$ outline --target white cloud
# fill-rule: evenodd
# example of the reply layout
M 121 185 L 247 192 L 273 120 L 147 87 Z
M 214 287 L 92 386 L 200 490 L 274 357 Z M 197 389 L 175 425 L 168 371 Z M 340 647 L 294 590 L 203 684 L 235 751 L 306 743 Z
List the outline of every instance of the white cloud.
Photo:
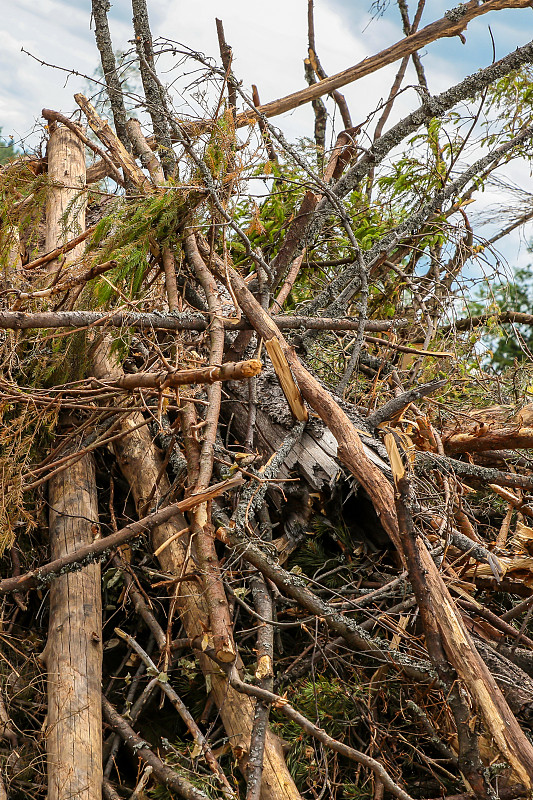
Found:
M 5 0 L 2 6 L 2 28 L 0 32 L 0 123 L 4 134 L 23 139 L 31 132 L 44 105 L 67 113 L 76 107 L 71 95 L 85 88 L 85 79 L 42 66 L 21 51 L 21 46 L 46 61 L 92 75 L 98 63 L 98 54 L 90 24 L 90 0 L 19 0 L 9 3 Z M 215 16 L 223 20 L 227 39 L 234 49 L 234 69 L 246 90 L 255 82 L 264 103 L 304 87 L 303 60 L 307 51 L 307 0 L 272 0 L 266 5 L 243 0 L 204 0 L 200 3 L 189 0 L 148 0 L 153 34 L 178 41 L 219 60 Z M 369 23 L 370 0 L 315 0 L 317 50 L 324 67 L 331 74 L 347 68 L 398 40 L 402 35 L 396 7 L 392 2 L 386 17 Z M 491 46 L 487 28 L 489 22 L 496 38 L 498 56 L 522 43 L 527 35 L 528 10 L 489 14 L 468 27 L 468 45 L 463 46 L 457 38 L 434 43 L 425 49 L 424 62 L 432 92 L 441 91 L 491 60 Z M 363 121 L 388 94 L 398 66 L 394 64 L 343 89 L 355 124 Z M 109 17 L 115 49 L 125 50 L 133 35 L 131 25 L 131 6 L 129 0 L 114 0 Z M 274 120 L 291 139 L 312 134 L 313 114 L 309 105 Z M 389 125 L 414 108 L 419 102 L 416 92 L 409 88 L 398 98 Z M 449 3 L 444 0 L 427 4 L 424 24 L 440 16 Z M 410 66 L 405 84 L 417 83 Z M 531 176 L 523 175 L 516 178 L 531 187 Z M 173 81 L 176 72 L 162 74 L 164 81 Z M 190 78 L 182 77 L 176 83 L 182 88 Z M 34 145 L 40 140 L 38 133 L 28 140 Z M 177 107 L 183 112 L 186 108 L 178 98 Z M 199 114 L 200 106 L 193 103 L 193 110 Z

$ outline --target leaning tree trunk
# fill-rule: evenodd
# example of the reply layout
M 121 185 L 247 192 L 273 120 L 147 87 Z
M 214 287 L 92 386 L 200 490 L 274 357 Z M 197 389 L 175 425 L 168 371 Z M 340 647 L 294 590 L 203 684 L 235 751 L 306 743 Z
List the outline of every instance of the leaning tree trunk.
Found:
M 48 721 L 47 738 L 48 800 L 100 800 L 102 791 L 101 671 L 102 667 L 100 565 L 91 564 L 76 572 L 68 573 L 54 579 L 50 588 L 50 611 L 49 634 L 44 656 L 48 674 Z M 52 559 L 63 556 L 93 541 L 98 532 L 98 516 L 94 462 L 92 456 L 87 454 L 50 480 L 48 488 L 50 545 Z M 48 202 L 46 244 L 51 250 L 61 242 L 63 229 L 71 225 L 85 227 L 85 196 L 79 193 L 85 182 L 85 152 L 76 136 L 66 128 L 55 128 L 50 138 L 48 148 L 49 176 L 56 185 Z M 78 254 L 74 249 L 69 256 L 73 260 Z
M 155 506 L 170 490 L 161 459 L 145 427 L 138 427 L 143 420 L 141 412 L 134 412 L 121 423 L 120 433 L 126 434 L 112 444 L 122 470 L 129 483 L 138 510 L 146 509 L 147 501 Z M 208 685 L 219 710 L 230 744 L 239 761 L 242 771 L 246 770 L 254 713 L 254 703 L 250 698 L 238 693 L 228 684 L 225 674 L 206 656 L 200 654 L 199 659 Z M 266 738 L 262 779 L 261 800 L 301 800 L 300 795 L 288 771 L 279 739 L 269 731 Z M 189 637 L 203 636 L 209 615 L 202 585 L 195 581 L 177 583 L 177 600 L 183 624 Z M 187 551 L 184 535 L 170 542 L 158 556 L 161 566 L 165 573 L 178 576 L 195 572 L 195 566 Z M 183 515 L 177 514 L 173 519 L 154 530 L 152 542 L 155 551 L 188 525 Z M 110 359 L 105 340 L 98 349 L 93 366 L 95 376 L 100 379 L 119 376 L 122 370 Z

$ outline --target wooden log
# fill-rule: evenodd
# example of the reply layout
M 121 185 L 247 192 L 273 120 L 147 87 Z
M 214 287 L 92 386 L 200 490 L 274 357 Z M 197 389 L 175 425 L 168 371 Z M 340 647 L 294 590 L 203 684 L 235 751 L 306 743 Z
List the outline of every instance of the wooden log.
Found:
M 311 432 L 304 431 L 300 441 L 296 443 L 280 471 L 279 476 L 281 481 L 290 477 L 293 470 L 298 471 L 313 492 L 331 490 L 339 474 L 340 465 L 336 457 L 337 451 L 337 442 L 326 428 L 316 425 Z M 269 414 L 258 405 L 254 429 L 254 448 L 267 460 L 279 449 L 287 433 L 287 429 L 274 421 Z M 229 392 L 230 400 L 225 402 L 223 408 L 223 417 L 231 426 L 231 432 L 240 442 L 245 440 L 248 420 L 242 410 L 244 405 L 248 403 L 248 397 L 236 387 L 230 387 Z
M 101 157 L 108 167 L 109 173 L 119 185 L 124 186 L 121 174 L 107 154 L 96 145 L 85 133 L 79 124 L 73 122 L 59 112 L 48 109 L 42 109 L 42 116 L 49 122 L 59 122 L 63 125 L 71 130 L 88 148 Z
M 168 387 L 175 387 L 183 385 L 200 384 L 212 384 L 219 381 L 226 381 L 245 380 L 260 374 L 262 366 L 261 361 L 254 359 L 240 362 L 227 362 L 220 366 L 208 366 L 201 368 L 170 372 L 166 371 L 158 373 L 150 372 L 126 374 L 113 381 L 103 381 L 93 382 L 99 387 L 103 385 L 112 388 L 120 388 L 128 391 L 140 388 L 152 388 L 163 390 Z
M 85 187 L 85 154 L 83 142 L 66 127 L 58 126 L 53 131 L 48 142 L 47 150 L 48 174 L 54 185 L 48 198 L 46 209 L 45 251 L 48 253 L 65 244 L 74 235 L 85 231 L 86 194 Z M 83 246 L 81 242 L 69 251 L 68 261 L 73 261 L 83 253 Z M 54 273 L 58 272 L 58 260 L 54 259 L 48 262 L 47 272 Z
M 440 575 L 424 543 L 417 539 L 420 563 L 424 573 L 426 587 L 437 611 L 435 622 L 441 633 L 447 655 L 458 675 L 468 689 L 477 707 L 481 711 L 487 728 L 491 733 L 498 748 L 525 786 L 531 788 L 533 776 L 533 748 L 524 735 L 495 681 L 473 644 L 461 618 Z
M 191 522 L 191 531 L 196 549 L 197 562 L 201 573 L 205 600 L 209 615 L 209 628 L 217 658 L 224 663 L 230 663 L 235 660 L 237 653 L 233 635 L 233 622 L 222 577 L 222 572 L 215 546 L 214 531 L 211 516 L 211 506 L 204 502 L 193 511 Z M 207 386 L 206 393 L 208 404 L 203 421 L 203 431 L 201 443 L 196 438 L 193 427 L 196 423 L 196 412 L 192 404 L 184 407 L 181 419 L 182 436 L 189 438 L 189 451 L 187 455 L 189 482 L 194 482 L 195 492 L 204 489 L 211 482 L 222 399 L 222 384 L 218 382 Z M 209 312 L 209 363 L 213 369 L 224 360 L 225 341 L 222 304 L 216 280 L 201 258 L 197 257 L 194 234 L 190 234 L 185 240 L 184 249 L 189 263 L 193 268 L 205 295 Z M 258 361 L 259 370 L 262 364 Z
M 50 586 L 50 616 L 48 640 L 43 656 L 47 669 L 48 693 L 48 723 L 46 736 L 49 800 L 95 800 L 100 797 L 102 778 L 101 679 L 102 662 L 101 581 L 99 564 L 90 564 L 79 571 L 58 576 Z M 87 455 L 49 482 L 51 557 L 56 559 L 93 542 L 98 530 L 98 516 L 94 464 L 92 455 Z
M 100 564 L 90 564 L 78 572 L 61 576 L 51 586 L 49 634 L 44 656 L 48 673 L 48 725 L 47 738 L 48 800 L 94 800 L 101 795 L 102 771 L 101 673 L 102 668 L 101 593 Z M 97 534 L 98 515 L 93 456 L 86 454 L 66 470 L 54 476 L 49 482 L 50 530 L 50 546 L 52 559 L 59 558 L 92 542 Z M 47 205 L 46 249 L 52 250 L 62 238 L 62 232 L 73 223 L 85 231 L 85 157 L 83 145 L 73 132 L 64 127 L 56 127 L 50 136 L 47 152 L 50 178 L 55 184 Z M 74 248 L 66 258 L 76 258 L 77 252 Z
M 122 430 L 129 434 L 114 443 L 113 447 L 122 471 L 130 485 L 137 509 L 141 509 L 150 503 L 157 505 L 170 489 L 161 459 L 145 427 L 137 427 L 143 416 L 136 411 L 122 422 Z M 244 775 L 246 767 L 254 714 L 254 706 L 251 700 L 238 694 L 228 683 L 225 675 L 204 655 L 200 655 L 200 664 L 219 710 L 230 744 Z M 266 740 L 261 800 L 302 800 L 288 771 L 279 739 L 269 731 Z M 196 581 L 184 581 L 177 584 L 176 595 L 182 621 L 189 638 L 205 635 L 205 623 L 209 617 L 202 588 Z M 181 575 L 194 572 L 195 564 L 191 561 L 186 536 L 179 536 L 162 549 L 158 557 L 163 571 L 172 575 Z M 122 371 L 110 356 L 107 343 L 103 343 L 96 354 L 93 366 L 94 375 L 100 380 L 120 378 Z M 155 529 L 152 535 L 152 544 L 155 551 L 188 526 L 184 516 L 180 514 Z
M 489 450 L 512 449 L 529 449 L 533 447 L 533 427 L 517 427 L 494 430 L 487 426 L 474 433 L 455 433 L 443 437 L 444 450 L 449 454 L 474 452 L 478 453 Z
M 341 465 L 338 458 L 338 448 L 337 441 L 327 427 L 319 419 L 314 419 L 312 425 L 308 425 L 302 436 L 292 449 L 279 473 L 280 481 L 289 478 L 293 472 L 299 473 L 312 491 L 331 491 L 339 476 Z M 272 373 L 267 368 L 259 377 L 257 406 L 254 439 L 254 447 L 267 460 L 278 450 L 287 434 L 287 425 L 292 422 L 288 412 L 283 415 L 285 399 L 280 390 L 276 391 L 276 385 L 272 383 Z M 225 387 L 231 399 L 223 404 L 223 416 L 231 426 L 231 431 L 241 441 L 245 440 L 247 421 L 246 415 L 241 410 L 248 405 L 249 399 L 246 384 L 236 383 Z M 365 455 L 385 474 L 390 474 L 390 467 L 372 448 L 363 442 L 362 444 Z M 370 434 L 367 441 L 371 441 Z
M 114 162 L 121 166 L 127 179 L 143 192 L 148 193 L 154 189 L 147 178 L 112 130 L 108 122 L 100 117 L 92 105 L 83 94 L 77 93 L 74 98 L 84 113 L 91 128 L 108 150 Z
M 415 533 L 409 502 L 409 482 L 404 464 L 393 435 L 389 433 L 384 437 L 391 462 L 395 487 L 401 547 L 411 583 L 420 609 L 426 642 L 433 661 L 437 660 L 434 654 L 444 650 L 448 660 L 467 689 L 498 749 L 523 784 L 531 789 L 533 781 L 533 747 L 522 731 L 489 670 L 471 640 L 462 618 L 422 538 Z

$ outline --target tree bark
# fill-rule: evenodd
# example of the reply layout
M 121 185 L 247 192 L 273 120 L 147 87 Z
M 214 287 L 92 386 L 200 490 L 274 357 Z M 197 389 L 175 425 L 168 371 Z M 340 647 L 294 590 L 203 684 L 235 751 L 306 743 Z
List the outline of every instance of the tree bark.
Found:
M 46 211 L 45 253 L 52 251 L 85 230 L 86 194 L 85 190 L 86 182 L 85 157 L 84 146 L 80 139 L 64 126 L 56 126 L 52 132 L 47 146 L 48 174 L 55 186 L 48 199 Z M 69 252 L 69 261 L 75 260 L 84 250 L 81 242 Z M 54 260 L 48 263 L 47 270 L 52 274 L 58 271 L 59 262 Z
M 49 634 L 43 657 L 48 671 L 48 729 L 47 736 L 48 800 L 99 800 L 102 789 L 102 733 L 101 708 L 102 634 L 100 565 L 91 563 L 80 571 L 59 576 L 51 583 Z M 98 533 L 98 513 L 93 456 L 86 454 L 64 471 L 53 477 L 49 483 L 49 522 L 51 558 L 59 558 L 92 542 Z M 85 230 L 85 159 L 83 145 L 74 133 L 64 126 L 53 129 L 48 145 L 49 178 L 57 185 L 50 196 L 47 208 L 46 248 L 53 249 L 60 241 L 64 230 L 74 224 Z M 78 252 L 74 248 L 67 258 L 75 259 Z

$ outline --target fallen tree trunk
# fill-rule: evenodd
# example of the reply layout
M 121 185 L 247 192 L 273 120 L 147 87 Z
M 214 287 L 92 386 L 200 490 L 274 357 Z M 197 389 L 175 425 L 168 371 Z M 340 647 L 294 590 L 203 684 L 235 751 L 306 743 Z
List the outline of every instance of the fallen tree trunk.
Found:
M 383 67 L 415 52 L 435 40 L 445 37 L 461 36 L 470 21 L 476 17 L 489 11 L 510 8 L 525 8 L 530 6 L 530 0 L 486 0 L 480 5 L 478 0 L 471 0 L 460 5 L 455 14 L 450 12 L 440 19 L 429 24 L 419 31 L 404 38 L 384 50 L 354 66 L 280 99 L 260 106 L 257 111 L 267 117 L 273 117 L 291 110 L 373 73 Z M 238 115 L 235 122 L 236 128 L 257 120 L 257 112 L 249 111 Z
M 141 330 L 161 330 L 176 331 L 187 330 L 202 331 L 207 329 L 209 324 L 205 318 L 185 312 L 166 315 L 155 313 L 121 312 L 110 311 L 106 313 L 82 310 L 64 311 L 42 311 L 33 313 L 0 310 L 0 328 L 7 329 L 57 328 L 66 327 L 130 327 Z M 343 331 L 357 330 L 360 325 L 359 319 L 352 317 L 330 318 L 281 315 L 275 317 L 276 323 L 280 329 L 328 330 Z M 407 320 L 369 320 L 364 323 L 365 330 L 376 332 L 387 331 L 407 326 Z M 225 330 L 231 331 L 252 330 L 252 325 L 245 320 L 237 322 L 223 319 Z
M 533 427 L 519 427 L 518 425 L 513 428 L 497 429 L 491 429 L 486 426 L 486 430 L 480 430 L 474 433 L 454 433 L 443 437 L 445 451 L 450 454 L 465 453 L 480 453 L 487 451 L 506 449 L 528 449 L 533 447 Z

